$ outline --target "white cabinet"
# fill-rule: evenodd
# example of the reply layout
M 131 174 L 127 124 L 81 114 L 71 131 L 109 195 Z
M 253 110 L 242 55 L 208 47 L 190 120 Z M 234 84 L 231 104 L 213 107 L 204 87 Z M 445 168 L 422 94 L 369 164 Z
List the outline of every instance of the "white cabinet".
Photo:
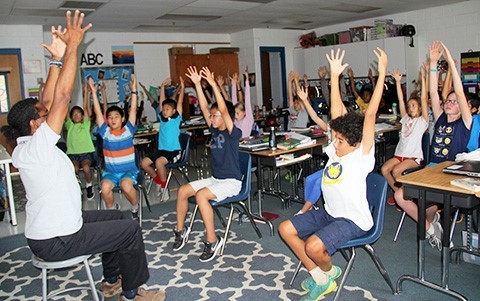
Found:
M 304 70 L 304 73 L 311 79 L 318 79 L 317 70 L 319 66 L 329 66 L 325 56 L 330 50 L 340 48 L 346 51 L 344 63 L 348 63 L 355 73 L 355 77 L 367 77 L 369 66 L 372 70 L 374 75 L 378 74 L 377 68 L 378 62 L 373 50 L 380 46 L 388 55 L 388 64 L 387 69 L 388 75 L 391 70 L 397 69 L 406 75 L 407 90 L 408 96 L 413 90 L 413 86 L 412 81 L 417 79 L 419 67 L 418 56 L 418 48 L 413 48 L 409 46 L 410 38 L 406 37 L 395 37 L 383 39 L 322 47 L 317 47 L 306 49 L 296 49 L 294 52 L 294 70 Z M 301 56 L 297 51 L 303 51 L 303 66 Z

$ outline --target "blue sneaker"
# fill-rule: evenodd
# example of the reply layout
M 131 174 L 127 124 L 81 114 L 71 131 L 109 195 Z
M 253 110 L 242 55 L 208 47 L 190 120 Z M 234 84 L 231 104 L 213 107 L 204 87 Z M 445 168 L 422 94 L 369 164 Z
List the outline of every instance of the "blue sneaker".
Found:
M 315 283 L 315 286 L 305 295 L 299 300 L 301 301 L 317 301 L 321 299 L 324 296 L 334 291 L 337 287 L 336 281 L 333 278 L 329 277 L 327 282 L 323 285 L 319 285 Z
M 312 277 L 310 276 L 303 281 L 302 280 L 301 286 L 304 291 L 310 291 L 316 284 Z M 340 277 L 340 276 L 342 272 L 341 268 L 335 265 L 331 266 L 334 270 L 334 274 L 333 276 L 329 276 L 334 280 L 335 280 Z

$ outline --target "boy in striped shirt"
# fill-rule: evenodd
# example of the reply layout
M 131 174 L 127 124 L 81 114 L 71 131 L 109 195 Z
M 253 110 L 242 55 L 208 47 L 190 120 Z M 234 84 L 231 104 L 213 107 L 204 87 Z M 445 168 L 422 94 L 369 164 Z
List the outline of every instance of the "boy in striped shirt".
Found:
M 107 209 L 118 209 L 118 206 L 114 206 L 114 201 L 113 188 L 120 187 L 126 198 L 131 204 L 131 208 L 132 218 L 138 220 L 138 203 L 134 186 L 137 182 L 137 176 L 139 171 L 135 161 L 135 153 L 133 141 L 133 136 L 136 131 L 135 121 L 136 122 L 137 99 L 138 93 L 136 87 L 136 83 L 134 74 L 132 74 L 130 83 L 131 93 L 131 103 L 128 120 L 124 126 L 123 125 L 125 118 L 123 110 L 117 106 L 112 106 L 107 109 L 106 116 L 106 124 L 102 114 L 97 95 L 92 92 L 94 109 L 96 116 L 97 124 L 99 128 L 98 133 L 103 139 L 103 152 L 105 164 L 105 170 L 102 175 L 101 192 Z M 89 78 L 89 82 L 90 86 L 94 85 L 93 79 Z

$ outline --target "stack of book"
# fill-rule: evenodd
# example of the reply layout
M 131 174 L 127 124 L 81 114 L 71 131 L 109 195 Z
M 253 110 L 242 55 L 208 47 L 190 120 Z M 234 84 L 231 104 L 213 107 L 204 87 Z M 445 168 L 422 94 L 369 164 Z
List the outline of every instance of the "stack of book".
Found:
M 277 148 L 283 150 L 289 150 L 296 147 L 308 145 L 312 143 L 312 139 L 310 137 L 293 132 L 290 132 L 285 135 L 285 140 L 277 144 Z

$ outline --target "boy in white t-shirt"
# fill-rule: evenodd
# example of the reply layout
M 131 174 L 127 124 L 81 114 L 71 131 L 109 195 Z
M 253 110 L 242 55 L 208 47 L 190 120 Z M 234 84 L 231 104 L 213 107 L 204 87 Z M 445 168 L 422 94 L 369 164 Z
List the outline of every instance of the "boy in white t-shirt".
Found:
M 326 152 L 329 158 L 323 174 L 321 188 L 324 195 L 325 209 L 302 211 L 291 219 L 281 223 L 279 227 L 280 234 L 285 241 L 309 272 L 310 276 L 302 282 L 302 288 L 309 292 L 300 300 L 318 300 L 323 296 L 335 290 L 337 286 L 335 279 L 339 277 L 341 273 L 340 268 L 332 265 L 331 257 L 336 250 L 351 239 L 364 235 L 373 225 L 373 219 L 370 212 L 366 194 L 366 176 L 372 171 L 375 162 L 374 153 L 374 134 L 376 114 L 382 96 L 387 62 L 387 55 L 378 47 L 374 52 L 379 62 L 378 66 L 379 76 L 372 98 L 363 118 L 355 113 L 348 113 L 340 97 L 339 82 L 339 76 L 348 65 L 342 63 L 345 52 L 338 49 L 336 53 L 332 50 L 327 58 L 330 64 L 331 76 L 331 117 L 332 143 L 327 147 Z M 299 89 L 298 96 L 303 99 L 307 97 L 306 89 Z M 311 203 L 317 200 L 306 200 Z

